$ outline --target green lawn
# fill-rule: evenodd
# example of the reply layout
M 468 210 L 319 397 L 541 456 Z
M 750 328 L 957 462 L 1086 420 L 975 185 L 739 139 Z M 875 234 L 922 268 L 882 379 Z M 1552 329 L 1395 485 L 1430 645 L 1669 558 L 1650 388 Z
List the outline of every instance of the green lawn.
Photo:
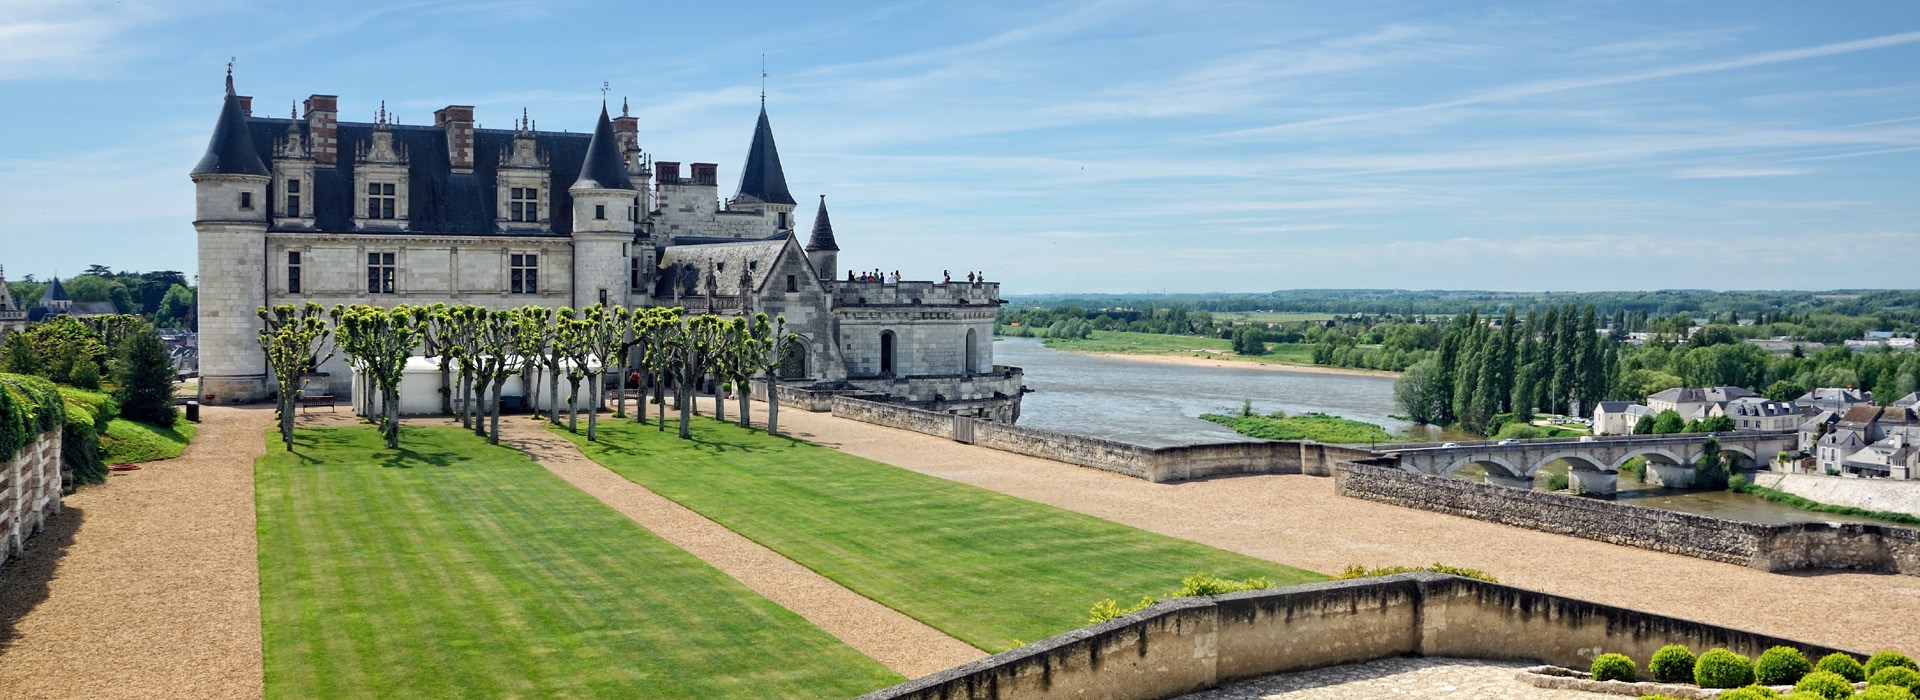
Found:
M 1047 338 L 1042 341 L 1047 347 L 1068 351 L 1150 355 L 1179 355 L 1212 357 L 1220 359 L 1277 364 L 1312 364 L 1312 345 L 1302 343 L 1268 343 L 1269 353 L 1265 355 L 1248 356 L 1232 353 L 1232 341 L 1211 337 L 1129 332 L 1096 331 L 1087 339 Z
M 862 594 L 983 649 L 995 652 L 1085 625 L 1091 605 L 1109 597 L 1124 602 L 1177 589 L 1181 578 L 1202 570 L 1230 578 L 1266 576 L 1280 585 L 1325 579 L 1320 574 L 1260 560 L 906 470 L 799 441 L 696 418 L 694 441 L 628 421 L 603 422 L 598 444 L 562 430 L 592 458 L 628 478 L 686 506 Z
M 267 697 L 849 697 L 900 681 L 894 673 L 643 528 L 509 448 L 487 445 L 459 428 L 406 427 L 400 451 L 383 450 L 372 427 L 298 430 L 296 454 L 288 454 L 270 433 L 268 453 L 256 462 L 262 624 Z
M 102 460 L 108 464 L 137 463 L 177 458 L 197 432 L 197 426 L 183 417 L 177 417 L 171 429 L 115 417 L 111 422 L 106 435 L 102 437 Z
M 1242 416 L 1238 415 L 1204 414 L 1202 419 L 1228 426 L 1241 434 L 1268 440 L 1313 440 L 1325 443 L 1346 444 L 1405 442 L 1408 438 L 1394 436 L 1378 425 L 1319 413 L 1307 413 L 1295 416 L 1287 416 L 1283 414 Z

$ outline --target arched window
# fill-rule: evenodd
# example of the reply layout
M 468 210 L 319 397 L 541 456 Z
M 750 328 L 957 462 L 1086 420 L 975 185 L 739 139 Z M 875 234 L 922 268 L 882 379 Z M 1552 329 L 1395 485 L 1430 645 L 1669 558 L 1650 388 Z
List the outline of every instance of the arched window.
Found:
M 881 332 L 880 339 L 880 373 L 884 375 L 891 375 L 895 370 L 894 354 L 896 345 L 894 332 L 889 330 Z
M 969 375 L 978 372 L 977 345 L 977 338 L 976 331 L 972 329 L 966 330 L 963 356 L 965 361 L 962 370 L 962 374 Z

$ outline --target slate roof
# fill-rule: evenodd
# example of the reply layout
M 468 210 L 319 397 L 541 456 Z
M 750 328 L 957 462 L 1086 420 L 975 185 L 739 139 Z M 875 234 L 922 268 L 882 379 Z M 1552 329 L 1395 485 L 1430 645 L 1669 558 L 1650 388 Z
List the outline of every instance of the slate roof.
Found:
M 1892 406 L 1899 408 L 1908 408 L 1920 406 L 1920 392 L 1914 392 L 1893 401 Z
M 657 295 L 670 296 L 675 284 L 681 288 L 681 296 L 703 296 L 707 289 L 707 276 L 713 275 L 717 296 L 735 296 L 741 293 L 740 272 L 744 268 L 752 273 L 753 290 L 763 286 L 790 239 L 784 235 L 774 238 L 754 241 L 670 246 L 663 249 L 658 262 L 660 285 Z M 689 274 L 683 271 L 690 266 L 693 272 Z
M 1634 405 L 1632 402 L 1624 401 L 1601 401 L 1596 404 L 1598 411 L 1609 413 L 1623 413 L 1627 411 L 1629 406 Z
M 70 298 L 59 279 L 55 277 L 39 299 L 38 306 L 45 306 L 45 302 L 52 301 L 70 301 Z
M 222 109 L 205 153 L 190 173 L 194 175 L 215 174 L 233 174 L 267 176 L 271 173 L 260 157 L 259 152 L 272 152 L 270 139 L 265 149 L 256 148 L 258 139 L 249 139 L 249 124 L 233 88 L 232 78 L 229 74 Z
M 759 114 L 750 150 L 742 172 L 735 199 L 790 205 L 796 204 L 788 189 L 764 104 Z
M 391 125 L 396 149 L 405 147 L 410 163 L 408 180 L 410 191 L 407 232 L 489 234 L 500 233 L 496 223 L 498 156 L 510 148 L 516 132 L 509 129 L 474 129 L 475 160 L 470 174 L 453 173 L 448 153 L 444 128 L 420 125 Z M 371 142 L 374 123 L 342 122 L 337 124 L 338 166 L 316 165 L 311 191 L 315 230 L 351 233 L 353 212 L 359 199 L 352 190 L 356 147 Z M 572 199 L 567 190 L 580 172 L 591 134 L 535 131 L 536 149 L 550 155 L 549 179 L 551 235 L 570 235 Z M 251 117 L 246 120 L 256 148 L 272 153 L 273 144 L 285 136 L 291 122 L 311 138 L 304 122 L 280 118 Z M 514 236 L 541 235 L 541 232 L 511 232 Z M 275 225 L 271 230 L 300 231 Z
M 1756 395 L 1742 387 L 1722 386 L 1705 388 L 1693 387 L 1682 387 L 1665 390 L 1649 396 L 1648 400 L 1657 400 L 1675 403 L 1694 403 L 1699 402 L 1722 403 L 1737 399 Z
M 821 195 L 820 203 L 813 224 L 811 235 L 805 249 L 809 251 L 838 251 L 827 209 L 824 200 L 824 195 Z
M 607 109 L 604 103 L 594 131 L 589 141 L 578 178 L 572 183 L 572 188 L 593 189 L 634 189 L 616 140 L 613 134 Z

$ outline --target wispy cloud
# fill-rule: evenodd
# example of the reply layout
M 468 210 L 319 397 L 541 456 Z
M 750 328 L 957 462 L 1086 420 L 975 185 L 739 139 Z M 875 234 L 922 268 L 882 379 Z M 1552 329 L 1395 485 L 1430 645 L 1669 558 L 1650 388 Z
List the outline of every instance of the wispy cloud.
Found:
M 1791 176 L 1808 174 L 1815 171 L 1809 169 L 1797 168 L 1753 166 L 1744 167 L 1738 166 L 1703 166 L 1677 169 L 1670 176 L 1676 179 L 1717 179 Z

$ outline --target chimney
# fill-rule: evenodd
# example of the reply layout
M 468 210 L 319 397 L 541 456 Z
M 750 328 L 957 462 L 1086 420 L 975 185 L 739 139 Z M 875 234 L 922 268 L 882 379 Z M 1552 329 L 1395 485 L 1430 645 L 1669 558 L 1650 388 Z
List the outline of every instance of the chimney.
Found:
M 611 123 L 614 134 L 623 154 L 628 154 L 638 149 L 637 135 L 638 127 L 638 118 L 623 114 L 622 116 L 612 119 Z
M 337 96 L 314 94 L 305 101 L 305 118 L 307 122 L 312 153 L 315 161 L 322 165 L 336 165 L 338 161 L 337 104 Z
M 657 182 L 661 184 L 680 184 L 680 163 L 660 161 L 655 163 L 655 170 Z
M 699 185 L 717 186 L 717 164 L 707 163 L 694 163 L 690 165 L 691 171 L 692 184 Z
M 459 173 L 472 173 L 475 149 L 474 144 L 474 106 L 451 105 L 434 113 L 434 124 L 443 127 L 446 133 L 449 161 L 454 172 Z
M 236 96 L 244 116 L 252 117 L 252 96 Z

